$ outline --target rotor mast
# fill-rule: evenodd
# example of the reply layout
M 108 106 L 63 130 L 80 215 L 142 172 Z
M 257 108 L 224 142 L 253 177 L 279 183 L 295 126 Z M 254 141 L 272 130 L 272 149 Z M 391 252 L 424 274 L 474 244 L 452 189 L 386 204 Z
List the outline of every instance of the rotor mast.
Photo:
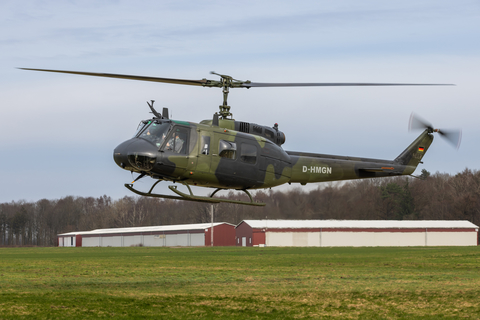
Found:
M 234 79 L 231 76 L 219 74 L 215 72 L 212 71 L 211 74 L 213 74 L 217 75 L 221 77 L 220 84 L 222 88 L 223 96 L 223 104 L 219 106 L 220 111 L 219 113 L 223 119 L 227 119 L 228 117 L 232 118 L 234 116 L 233 115 L 230 111 L 231 107 L 229 106 L 227 101 L 229 92 L 229 88 L 238 87 L 239 84 L 243 84 L 245 82 Z

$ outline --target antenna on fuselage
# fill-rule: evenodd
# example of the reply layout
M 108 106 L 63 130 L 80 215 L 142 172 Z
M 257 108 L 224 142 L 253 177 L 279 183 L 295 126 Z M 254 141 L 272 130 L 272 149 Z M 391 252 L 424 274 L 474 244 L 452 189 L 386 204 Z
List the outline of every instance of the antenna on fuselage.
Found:
M 169 119 L 168 110 L 169 109 L 164 107 L 162 111 L 162 117 L 165 119 Z

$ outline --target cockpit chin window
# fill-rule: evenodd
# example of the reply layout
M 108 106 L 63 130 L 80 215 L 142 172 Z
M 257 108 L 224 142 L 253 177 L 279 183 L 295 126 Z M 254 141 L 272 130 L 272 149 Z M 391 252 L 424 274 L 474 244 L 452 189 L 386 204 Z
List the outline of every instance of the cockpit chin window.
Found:
M 154 121 L 144 126 L 147 127 L 136 136 L 142 138 L 146 140 L 151 142 L 157 146 L 159 149 L 168 133 L 171 124 L 167 122 L 168 123 L 163 123 L 158 121 Z

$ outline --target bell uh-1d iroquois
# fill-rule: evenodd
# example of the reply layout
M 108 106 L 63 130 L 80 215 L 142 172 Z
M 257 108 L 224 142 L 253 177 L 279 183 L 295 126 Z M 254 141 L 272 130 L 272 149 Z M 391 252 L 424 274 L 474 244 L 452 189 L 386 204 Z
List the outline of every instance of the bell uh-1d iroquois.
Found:
M 120 144 L 114 151 L 114 159 L 117 165 L 126 170 L 140 174 L 134 182 L 124 185 L 134 193 L 145 196 L 214 203 L 225 202 L 249 205 L 265 205 L 254 202 L 248 190 L 274 187 L 287 183 L 299 183 L 303 185 L 316 182 L 409 175 L 413 173 L 431 144 L 434 132 L 441 134 L 458 147 L 461 135 L 460 131 L 445 132 L 434 128 L 429 124 L 412 115 L 410 122 L 411 128 L 424 128 L 423 132 L 394 160 L 384 160 L 298 152 L 284 151 L 281 146 L 285 141 L 285 136 L 276 123 L 273 127 L 233 120 L 227 100 L 230 88 L 282 87 L 305 86 L 394 86 L 417 85 L 438 85 L 434 84 L 364 83 L 259 83 L 248 81 L 240 81 L 226 75 L 211 73 L 221 77 L 219 81 L 203 79 L 199 80 L 191 80 L 99 73 L 21 68 L 27 70 L 52 72 L 167 83 L 222 88 L 224 100 L 219 113 L 215 113 L 212 119 L 195 123 L 169 119 L 168 109 L 164 108 L 162 114 L 156 111 L 152 102 L 148 104 L 154 116 L 152 119 L 141 121 L 134 137 Z M 166 195 L 153 193 L 153 188 L 161 181 L 169 181 L 181 183 L 188 188 L 189 194 L 181 192 L 174 186 L 168 186 L 176 195 Z M 213 197 L 217 191 L 228 189 L 243 190 L 249 197 L 251 201 L 239 201 Z M 156 181 L 147 193 L 134 189 L 133 183 L 148 175 Z M 195 196 L 191 190 L 190 185 L 217 189 L 209 196 Z

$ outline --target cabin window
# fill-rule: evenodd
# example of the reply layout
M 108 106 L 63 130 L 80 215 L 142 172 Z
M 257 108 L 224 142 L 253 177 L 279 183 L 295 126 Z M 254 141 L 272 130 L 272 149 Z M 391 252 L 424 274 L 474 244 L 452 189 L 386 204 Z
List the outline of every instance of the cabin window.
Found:
M 257 155 L 257 150 L 256 146 L 244 143 L 241 145 L 240 158 L 243 162 L 245 162 L 250 164 L 254 164 L 256 163 Z
M 210 136 L 202 136 L 201 143 L 201 154 L 204 155 L 209 155 L 210 145 Z
M 220 140 L 219 145 L 219 156 L 225 158 L 231 159 L 235 159 L 236 157 L 236 143 L 228 141 L 222 140 Z

